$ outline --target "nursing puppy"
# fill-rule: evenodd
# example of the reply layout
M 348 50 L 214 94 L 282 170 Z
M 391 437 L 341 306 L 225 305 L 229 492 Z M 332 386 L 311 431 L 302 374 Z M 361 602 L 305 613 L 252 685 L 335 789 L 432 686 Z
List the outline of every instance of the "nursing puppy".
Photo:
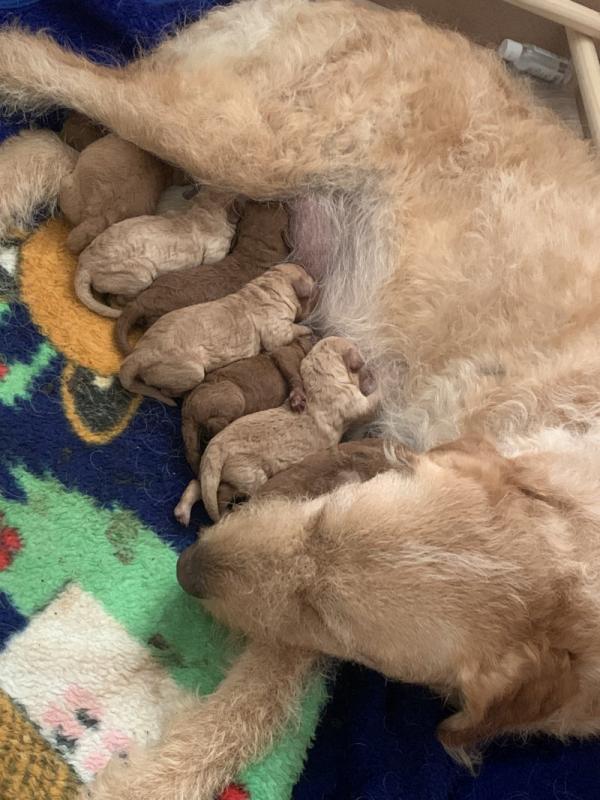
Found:
M 88 146 L 102 137 L 107 135 L 108 131 L 97 125 L 88 118 L 83 115 L 76 112 L 72 112 L 68 116 L 63 125 L 60 135 L 63 141 L 78 152 L 82 152 Z
M 289 397 L 291 410 L 304 411 L 305 399 L 300 371 L 300 363 L 315 342 L 312 336 L 303 336 L 290 344 L 250 358 L 241 360 L 210 373 L 200 385 L 187 395 L 182 406 L 182 433 L 187 461 L 194 471 L 198 470 L 200 453 L 208 441 L 239 417 L 279 406 Z
M 116 222 L 154 213 L 161 193 L 172 177 L 172 169 L 152 155 L 114 134 L 108 134 L 92 142 L 81 153 L 73 171 L 63 179 L 58 197 L 59 206 L 69 223 L 74 226 L 67 239 L 67 247 L 77 255 L 100 234 Z
M 217 192 L 206 191 L 195 196 L 190 202 L 187 210 L 179 213 L 169 212 L 163 215 L 139 216 L 116 223 L 95 238 L 80 256 L 75 279 L 75 290 L 80 301 L 93 311 L 108 317 L 119 317 L 121 309 L 111 307 L 95 298 L 92 289 L 101 294 L 115 295 L 130 299 L 147 287 L 161 274 L 206 262 L 213 263 L 221 260 L 228 251 L 234 232 L 234 226 L 228 218 L 228 208 L 234 197 Z
M 215 264 L 203 264 L 161 275 L 124 308 L 116 324 L 116 336 L 120 349 L 125 353 L 132 351 L 127 338 L 133 326 L 142 322 L 148 327 L 166 313 L 183 307 L 212 301 L 237 291 L 272 265 L 281 263 L 290 253 L 284 239 L 288 224 L 288 216 L 283 204 L 268 204 L 248 201 L 243 205 L 232 252 Z
M 237 420 L 212 439 L 205 450 L 200 463 L 200 479 L 202 500 L 209 515 L 214 521 L 220 518 L 218 494 L 220 486 L 227 487 L 227 494 L 222 496 L 222 505 L 235 497 L 250 497 L 272 476 L 312 453 L 338 443 L 346 429 L 354 422 L 370 418 L 375 414 L 379 400 L 372 379 L 358 350 L 351 342 L 339 337 L 329 337 L 316 344 L 299 366 L 306 400 L 306 410 L 301 414 L 295 414 L 287 403 L 278 408 L 256 413 Z M 188 496 L 194 491 L 188 486 Z
M 257 355 L 262 349 L 270 351 L 312 331 L 308 328 L 295 323 L 307 315 L 311 309 L 314 283 L 302 267 L 295 264 L 282 264 L 271 269 L 235 293 L 221 299 L 180 309 L 169 313 L 160 319 L 141 337 L 134 350 L 124 361 L 120 370 L 120 381 L 126 389 L 158 399 L 168 404 L 175 405 L 171 397 L 178 396 L 202 383 L 206 374 L 235 361 Z
M 314 453 L 271 477 L 254 495 L 253 501 L 275 497 L 298 498 L 314 498 L 329 493 L 347 483 L 355 483 L 367 481 L 382 472 L 392 469 L 409 469 L 412 461 L 412 454 L 404 446 L 390 440 L 375 438 L 344 442 Z
M 497 440 L 547 424 L 583 430 L 600 405 L 600 161 L 585 142 L 579 141 L 551 114 L 536 105 L 527 89 L 513 79 L 493 52 L 475 46 L 457 34 L 429 26 L 413 14 L 338 0 L 248 0 L 218 9 L 124 68 L 104 67 L 63 49 L 45 35 L 29 35 L 12 28 L 0 32 L 0 93 L 13 106 L 44 110 L 51 104 L 76 108 L 140 147 L 185 170 L 196 181 L 260 199 L 287 199 L 292 209 L 293 258 L 314 271 L 322 287 L 317 313 L 321 328 L 350 337 L 376 367 L 383 402 L 378 427 L 423 451 L 478 429 Z M 162 745 L 121 770 L 118 762 L 98 779 L 92 789 L 94 799 L 211 798 L 248 759 L 258 757 L 260 738 L 254 737 L 257 695 L 242 675 L 244 667 L 272 680 L 262 691 L 266 714 L 289 705 L 292 668 L 306 662 L 253 651 L 215 696 L 175 722 Z M 423 523 L 437 543 L 437 520 L 453 518 L 453 494 L 436 482 L 439 509 Z M 559 596 L 554 578 L 562 564 L 553 559 L 549 580 L 535 580 L 539 602 L 551 608 Z M 458 598 L 453 584 L 435 579 L 433 621 Z M 517 572 L 527 573 L 531 558 L 544 570 L 551 566 L 527 548 L 512 552 Z M 506 585 L 491 594 L 505 624 L 513 611 L 502 600 L 517 597 Z M 474 500 L 461 506 L 469 523 L 481 496 L 476 479 L 467 483 Z M 521 539 L 522 515 L 502 529 L 502 542 Z M 594 469 L 579 471 L 580 488 L 598 496 Z M 552 659 L 540 658 L 542 684 L 555 675 Z M 530 695 L 515 693 L 508 702 L 531 709 Z M 542 451 L 534 450 L 540 473 L 553 471 Z M 452 557 L 460 567 L 478 538 Z M 515 646 L 519 647 L 523 617 L 516 609 Z M 552 546 L 560 547 L 561 536 L 553 525 L 547 530 Z M 464 605 L 483 607 L 483 591 Z M 379 537 L 369 539 L 369 551 L 376 557 Z M 599 630 L 592 612 L 590 630 Z

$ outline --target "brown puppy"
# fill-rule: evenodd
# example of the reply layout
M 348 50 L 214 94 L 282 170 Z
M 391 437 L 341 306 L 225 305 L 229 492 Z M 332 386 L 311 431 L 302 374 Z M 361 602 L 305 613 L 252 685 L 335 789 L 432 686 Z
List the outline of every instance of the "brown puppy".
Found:
M 82 303 L 103 316 L 120 317 L 121 309 L 109 306 L 95 299 L 92 290 L 131 299 L 151 284 L 158 275 L 204 262 L 212 263 L 221 260 L 229 249 L 235 229 L 228 216 L 228 208 L 234 196 L 208 191 L 194 196 L 183 210 L 167 212 L 163 214 L 137 216 L 117 223 L 101 233 L 81 255 L 75 279 L 75 290 Z
M 284 403 L 290 392 L 290 406 L 295 411 L 303 411 L 305 400 L 300 373 L 300 363 L 315 342 L 312 336 L 305 336 L 270 353 L 262 353 L 251 358 L 241 360 L 213 372 L 185 398 L 182 409 L 182 432 L 187 460 L 194 471 L 198 471 L 199 451 L 211 438 L 240 417 L 279 406 Z
M 168 184 L 172 175 L 172 169 L 147 152 L 113 134 L 109 134 L 94 141 L 82 152 L 72 173 L 63 179 L 59 194 L 59 206 L 66 218 L 74 227 L 67 239 L 67 246 L 73 253 L 80 253 L 96 237 L 114 223 L 130 218 L 153 213 L 162 191 Z
M 365 370 L 365 363 L 356 347 L 349 341 L 340 337 L 329 337 L 317 343 L 301 364 L 300 371 L 306 396 L 306 411 L 302 415 L 294 414 L 287 403 L 278 408 L 260 412 L 238 419 L 214 438 L 208 445 L 201 459 L 200 470 L 201 493 L 206 510 L 214 521 L 220 518 L 218 494 L 221 484 L 226 484 L 220 496 L 223 504 L 238 496 L 251 496 L 273 475 L 314 452 L 339 442 L 344 432 L 352 422 L 368 418 L 376 412 L 379 399 Z M 182 502 L 198 494 L 198 486 L 186 489 Z
M 269 351 L 311 332 L 309 328 L 294 323 L 306 316 L 310 309 L 314 282 L 301 266 L 289 263 L 276 266 L 252 281 L 237 292 L 221 299 L 180 309 L 167 314 L 159 320 L 142 336 L 135 349 L 123 362 L 120 372 L 121 382 L 126 389 L 156 398 L 168 404 L 175 404 L 169 397 L 178 396 L 194 388 L 204 380 L 205 374 L 238 360 L 256 355 L 263 349 Z
M 362 483 L 387 470 L 398 468 L 409 471 L 413 457 L 412 453 L 399 443 L 377 438 L 365 438 L 367 439 L 345 442 L 315 453 L 271 477 L 255 494 L 255 500 L 272 497 L 305 498 L 314 498 L 333 491 L 345 483 Z
M 248 202 L 244 206 L 237 230 L 237 238 L 231 253 L 214 265 L 195 266 L 161 275 L 146 289 L 127 305 L 118 320 L 116 327 L 116 336 L 119 347 L 126 354 L 132 351 L 127 336 L 133 326 L 143 321 L 145 325 L 150 325 L 166 313 L 186 306 L 213 301 L 239 290 L 248 282 L 264 272 L 268 267 L 282 262 L 290 252 L 284 240 L 288 222 L 287 212 L 282 204 L 271 204 Z
M 82 114 L 77 112 L 73 112 L 68 115 L 65 121 L 60 135 L 65 143 L 80 153 L 91 144 L 107 134 L 107 130 L 97 125 L 91 120 Z

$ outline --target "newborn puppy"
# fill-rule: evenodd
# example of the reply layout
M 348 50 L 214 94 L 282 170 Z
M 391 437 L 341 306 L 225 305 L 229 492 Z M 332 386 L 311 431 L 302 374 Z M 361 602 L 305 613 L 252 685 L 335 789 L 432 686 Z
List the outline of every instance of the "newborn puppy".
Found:
M 302 414 L 294 414 L 287 403 L 278 408 L 253 414 L 235 421 L 209 443 L 202 457 L 200 467 L 201 494 L 206 510 L 214 521 L 220 518 L 218 491 L 222 483 L 221 508 L 235 497 L 251 496 L 272 476 L 312 453 L 338 443 L 349 425 L 374 413 L 380 400 L 374 392 L 374 383 L 357 348 L 349 341 L 340 337 L 329 337 L 317 343 L 301 363 L 300 371 L 306 397 L 306 411 Z M 183 505 L 199 493 L 199 487 L 192 482 L 181 497 Z M 183 510 L 179 504 L 178 514 Z
M 314 344 L 313 336 L 303 336 L 290 344 L 277 349 L 270 353 L 262 353 L 251 358 L 241 360 L 213 372 L 185 398 L 182 409 L 182 432 L 187 460 L 194 471 L 198 470 L 200 449 L 215 435 L 236 419 L 260 411 L 281 406 L 290 395 L 290 406 L 295 411 L 303 411 L 305 400 L 300 373 L 300 363 Z
M 311 332 L 309 328 L 294 323 L 309 314 L 314 283 L 302 267 L 291 263 L 276 266 L 252 281 L 235 293 L 209 303 L 198 304 L 170 312 L 160 319 L 142 336 L 133 352 L 125 358 L 120 371 L 121 382 L 126 389 L 153 397 L 172 405 L 171 396 L 178 396 L 202 383 L 206 374 L 238 360 L 256 355 L 263 349 L 269 351 Z
M 81 152 L 91 144 L 107 134 L 107 131 L 82 114 L 75 112 L 71 112 L 66 119 L 60 134 L 62 139 L 70 146 L 79 152 Z
M 113 134 L 107 134 L 88 145 L 80 155 L 72 173 L 63 179 L 59 194 L 59 206 L 66 218 L 74 227 L 67 239 L 67 246 L 74 253 L 80 253 L 96 237 L 113 224 L 132 217 L 153 213 L 162 191 L 169 183 L 172 173 L 171 168 L 143 150 Z
M 310 455 L 301 461 L 274 475 L 256 492 L 255 499 L 278 496 L 292 498 L 314 498 L 333 491 L 345 483 L 361 483 L 369 480 L 382 472 L 392 469 L 408 469 L 412 456 L 404 446 L 390 440 L 373 438 L 341 443 Z
M 128 342 L 130 328 L 142 321 L 149 326 L 166 313 L 186 306 L 213 301 L 239 290 L 247 283 L 264 272 L 268 267 L 282 262 L 290 252 L 284 239 L 289 217 L 282 204 L 257 203 L 248 201 L 244 206 L 237 230 L 237 236 L 231 253 L 217 264 L 196 266 L 159 276 L 153 283 L 126 306 L 117 322 L 116 335 L 119 347 L 126 354 L 132 350 Z
M 234 225 L 228 220 L 227 205 L 234 198 L 207 190 L 193 197 L 187 210 L 181 213 L 171 212 L 163 215 L 139 216 L 112 225 L 94 240 L 81 255 L 75 280 L 75 290 L 78 297 L 87 307 L 104 316 L 119 317 L 121 310 L 97 301 L 92 292 L 92 288 L 101 294 L 121 295 L 129 300 L 150 285 L 158 275 L 204 262 L 213 263 L 222 259 L 228 251 L 234 232 Z

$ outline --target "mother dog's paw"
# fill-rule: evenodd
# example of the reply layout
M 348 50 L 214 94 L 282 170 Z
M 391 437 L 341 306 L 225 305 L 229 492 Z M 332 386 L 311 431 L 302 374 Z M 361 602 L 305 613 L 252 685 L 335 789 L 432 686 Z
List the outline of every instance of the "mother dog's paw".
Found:
M 173 785 L 172 780 L 168 786 L 153 773 L 149 751 L 140 748 L 132 752 L 128 758 L 120 756 L 114 756 L 108 764 L 96 777 L 92 783 L 82 788 L 78 800 L 168 800 L 173 796 Z

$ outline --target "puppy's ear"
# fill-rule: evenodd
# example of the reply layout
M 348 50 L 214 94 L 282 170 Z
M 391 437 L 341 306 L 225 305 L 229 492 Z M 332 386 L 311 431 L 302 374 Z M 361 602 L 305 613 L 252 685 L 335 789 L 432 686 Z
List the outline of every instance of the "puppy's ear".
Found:
M 356 346 L 351 346 L 344 352 L 343 359 L 347 369 L 351 372 L 357 372 L 365 366 L 365 362 Z
M 299 300 L 307 300 L 313 295 L 314 283 L 310 277 L 307 275 L 295 278 L 292 282 L 292 286 Z

